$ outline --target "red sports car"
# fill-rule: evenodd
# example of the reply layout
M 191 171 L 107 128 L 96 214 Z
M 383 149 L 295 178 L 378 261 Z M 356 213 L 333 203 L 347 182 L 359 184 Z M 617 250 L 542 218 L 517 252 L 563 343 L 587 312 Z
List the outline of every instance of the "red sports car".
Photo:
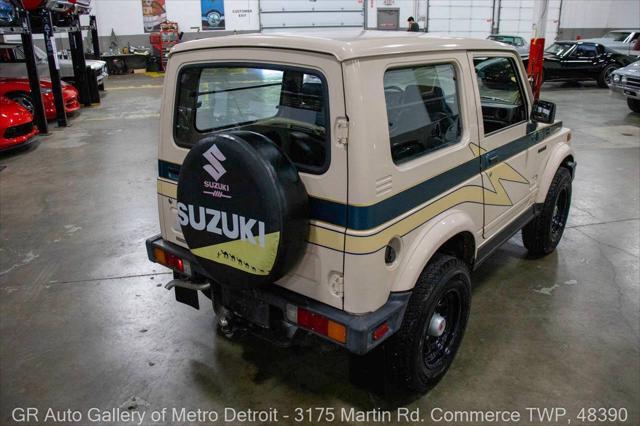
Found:
M 0 96 L 0 151 L 12 149 L 27 143 L 38 132 L 33 123 L 33 117 L 29 111 L 17 103 L 5 97 Z
M 29 82 L 27 78 L 0 78 L 0 96 L 4 96 L 18 103 L 33 113 L 33 104 L 31 99 Z M 52 83 L 48 80 L 40 80 L 41 92 L 47 120 L 54 120 L 56 117 L 56 112 L 53 93 L 52 92 Z M 61 81 L 62 85 L 63 97 L 66 113 L 70 114 L 80 109 L 80 104 L 78 98 L 79 95 L 77 89 L 71 85 Z

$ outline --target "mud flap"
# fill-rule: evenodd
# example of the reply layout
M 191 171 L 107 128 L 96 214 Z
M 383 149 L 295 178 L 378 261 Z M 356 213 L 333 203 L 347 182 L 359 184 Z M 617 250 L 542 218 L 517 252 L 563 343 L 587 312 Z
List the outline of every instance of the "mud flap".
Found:
M 196 290 L 175 286 L 174 291 L 175 289 L 175 297 L 178 302 L 183 303 L 192 307 L 196 309 L 199 309 L 198 291 Z

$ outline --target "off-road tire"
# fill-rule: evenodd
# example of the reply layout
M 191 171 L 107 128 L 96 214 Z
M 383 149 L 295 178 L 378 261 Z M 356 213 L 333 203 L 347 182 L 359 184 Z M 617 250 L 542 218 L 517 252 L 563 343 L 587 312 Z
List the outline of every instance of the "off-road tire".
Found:
M 640 99 L 627 98 L 627 104 L 631 111 L 638 113 L 640 113 Z
M 572 179 L 570 171 L 565 167 L 560 167 L 557 171 L 553 179 L 541 211 L 537 216 L 522 229 L 522 240 L 525 247 L 531 256 L 537 257 L 547 255 L 554 251 L 561 239 L 565 228 L 571 201 Z M 566 210 L 562 213 L 562 223 L 557 232 L 553 232 L 555 209 L 564 190 L 566 193 L 566 204 L 562 207 Z
M 400 330 L 387 342 L 393 381 L 411 391 L 424 393 L 436 385 L 449 368 L 461 343 L 469 315 L 471 298 L 471 282 L 468 267 L 462 260 L 448 255 L 436 254 L 420 275 L 409 301 Z M 425 361 L 424 346 L 428 341 L 427 331 L 437 305 L 443 296 L 453 293 L 459 295 L 460 309 L 455 322 L 452 315 L 451 320 L 446 327 L 453 327 L 449 330 L 445 329 L 445 333 L 453 331 L 450 343 L 446 343 L 447 349 L 440 365 L 436 368 L 429 368 Z
M 614 71 L 618 68 L 614 65 L 610 64 L 612 65 L 607 65 L 600 73 L 597 79 L 597 83 L 599 87 L 604 88 L 608 88 L 607 79 L 608 76 Z

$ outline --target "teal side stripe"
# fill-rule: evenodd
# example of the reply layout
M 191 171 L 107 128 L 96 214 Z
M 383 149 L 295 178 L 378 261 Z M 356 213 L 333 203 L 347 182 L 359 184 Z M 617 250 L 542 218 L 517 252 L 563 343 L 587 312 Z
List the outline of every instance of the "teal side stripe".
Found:
M 487 156 L 497 157 L 497 162 L 503 162 L 538 143 L 562 127 L 562 121 L 545 128 L 534 131 L 514 141 L 466 162 L 382 201 L 370 206 L 354 206 L 321 199 L 310 196 L 311 218 L 355 230 L 365 230 L 373 228 L 385 223 L 441 194 L 450 190 L 489 167 Z M 159 165 L 160 176 L 174 181 L 178 180 L 180 166 L 160 160 Z

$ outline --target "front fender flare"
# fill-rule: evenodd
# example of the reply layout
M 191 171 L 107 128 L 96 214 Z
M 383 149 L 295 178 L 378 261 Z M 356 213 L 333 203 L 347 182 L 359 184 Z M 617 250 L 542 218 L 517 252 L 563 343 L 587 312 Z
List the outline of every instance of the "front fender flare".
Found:
M 536 203 L 544 203 L 545 199 L 554 176 L 559 167 L 563 164 L 568 157 L 575 157 L 574 151 L 570 145 L 566 143 L 563 143 L 558 145 L 550 155 L 541 178 L 539 179 L 538 192 L 536 196 Z M 575 170 L 575 164 L 571 170 L 573 178 Z
M 474 258 L 475 258 L 477 246 L 475 231 L 476 226 L 468 213 L 462 210 L 452 210 L 442 213 L 431 220 L 428 225 L 421 230 L 420 233 L 411 246 L 404 248 L 408 254 L 399 267 L 400 273 L 391 286 L 391 292 L 397 292 L 411 290 L 415 285 L 420 275 L 431 258 L 443 244 L 456 235 L 464 232 L 468 232 L 473 236 L 474 242 Z

